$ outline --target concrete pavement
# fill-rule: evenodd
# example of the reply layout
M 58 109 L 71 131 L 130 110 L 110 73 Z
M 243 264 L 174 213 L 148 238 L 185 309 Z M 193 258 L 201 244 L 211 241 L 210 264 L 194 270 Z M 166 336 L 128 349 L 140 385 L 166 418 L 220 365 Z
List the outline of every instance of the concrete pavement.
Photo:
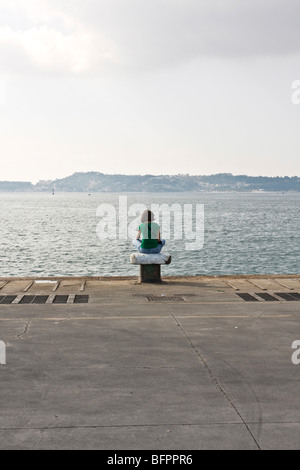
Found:
M 55 279 L 60 283 L 35 282 L 31 279 L 0 279 L 0 339 L 6 343 L 7 364 L 0 366 L 0 449 L 174 449 L 296 449 L 300 447 L 300 366 L 292 363 L 292 342 L 300 338 L 300 302 L 295 299 L 283 300 L 277 293 L 300 293 L 300 276 L 229 276 L 225 277 L 167 277 L 162 285 L 139 285 L 135 279 L 71 278 Z M 88 303 L 3 304 L 7 295 L 19 299 L 25 296 L 71 296 L 88 295 Z M 249 293 L 257 299 L 246 303 L 238 293 Z M 258 293 L 269 293 L 276 301 L 264 301 Z

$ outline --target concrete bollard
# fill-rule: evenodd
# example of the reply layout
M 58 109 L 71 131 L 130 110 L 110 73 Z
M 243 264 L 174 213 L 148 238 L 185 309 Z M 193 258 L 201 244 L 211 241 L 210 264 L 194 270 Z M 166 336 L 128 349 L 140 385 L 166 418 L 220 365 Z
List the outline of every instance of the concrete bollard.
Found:
M 151 264 L 147 265 L 140 265 L 140 273 L 139 282 L 144 283 L 158 283 L 162 282 L 161 277 L 161 265 Z
M 162 282 L 161 275 L 161 264 L 171 264 L 171 255 L 166 253 L 154 254 L 135 253 L 131 255 L 130 260 L 131 264 L 140 265 L 140 272 L 139 283 L 158 283 Z

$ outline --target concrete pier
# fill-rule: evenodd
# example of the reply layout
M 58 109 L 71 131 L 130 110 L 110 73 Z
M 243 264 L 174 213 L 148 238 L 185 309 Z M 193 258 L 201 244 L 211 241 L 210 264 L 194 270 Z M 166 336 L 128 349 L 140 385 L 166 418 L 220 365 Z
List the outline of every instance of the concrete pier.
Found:
M 292 363 L 292 343 L 300 338 L 300 276 L 233 276 L 219 277 L 200 276 L 196 277 L 164 277 L 163 284 L 140 284 L 137 278 L 57 278 L 53 279 L 15 278 L 0 278 L 0 340 L 6 345 L 6 364 L 0 364 L 0 449 L 146 449 L 150 450 L 235 449 L 298 449 L 300 428 L 300 365 Z

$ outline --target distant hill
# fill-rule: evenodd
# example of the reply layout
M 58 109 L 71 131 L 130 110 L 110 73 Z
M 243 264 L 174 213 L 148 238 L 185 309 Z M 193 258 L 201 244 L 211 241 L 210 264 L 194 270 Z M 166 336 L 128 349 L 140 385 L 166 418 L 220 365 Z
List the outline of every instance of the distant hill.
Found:
M 29 182 L 14 182 L 0 181 L 0 192 L 19 192 L 32 191 L 34 188 L 33 184 Z
M 84 173 L 74 173 L 73 175 L 60 179 L 43 181 L 39 181 L 36 185 L 28 182 L 0 182 L 0 191 L 42 191 L 51 192 L 53 188 L 57 191 L 76 192 L 173 192 L 200 191 L 237 191 L 241 192 L 252 191 L 300 191 L 300 177 L 268 177 L 262 176 L 256 177 L 244 175 L 233 175 L 229 173 L 224 173 L 211 175 L 193 176 L 187 174 L 169 175 L 137 175 L 105 174 L 97 172 L 88 172 Z

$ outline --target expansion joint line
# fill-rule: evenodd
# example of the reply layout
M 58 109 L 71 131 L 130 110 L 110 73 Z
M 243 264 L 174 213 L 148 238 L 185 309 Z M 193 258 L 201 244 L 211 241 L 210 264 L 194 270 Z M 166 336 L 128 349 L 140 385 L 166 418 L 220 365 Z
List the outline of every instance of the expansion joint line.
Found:
M 18 335 L 17 336 L 18 339 L 20 339 L 20 338 L 28 333 L 31 323 L 31 321 L 28 321 L 25 325 L 23 332 Z
M 211 378 L 216 385 L 219 390 L 224 396 L 236 413 L 244 425 L 251 436 L 255 444 L 260 451 L 261 449 L 259 444 L 248 425 L 241 414 L 238 409 L 229 396 L 211 369 L 206 361 L 189 336 L 175 316 L 171 311 L 167 305 L 166 305 L 171 316 L 176 324 L 180 329 L 201 361 L 208 372 Z

